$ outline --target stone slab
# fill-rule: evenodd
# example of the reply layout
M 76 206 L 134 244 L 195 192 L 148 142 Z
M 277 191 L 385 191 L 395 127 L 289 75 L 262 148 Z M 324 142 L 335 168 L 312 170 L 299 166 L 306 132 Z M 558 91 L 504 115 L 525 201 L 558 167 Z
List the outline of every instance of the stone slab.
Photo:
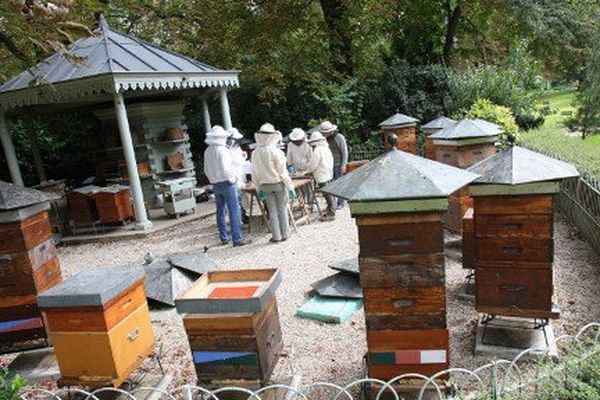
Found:
M 319 295 L 324 296 L 344 298 L 348 298 L 363 299 L 363 294 L 358 275 L 345 272 L 340 272 L 320 280 L 311 284 L 313 288 Z
M 356 274 L 360 274 L 359 267 L 359 262 L 357 257 L 353 257 L 348 259 L 337 261 L 328 265 L 328 267 L 334 270 Z
M 531 329 L 533 323 L 533 319 L 527 319 L 508 317 L 498 317 L 489 323 L 484 337 L 484 326 L 480 315 L 477 328 L 475 350 L 475 354 L 486 355 L 491 355 L 510 360 L 528 348 L 549 349 L 549 355 L 556 358 L 558 354 L 555 342 L 555 336 L 551 322 L 542 329 Z M 534 353 L 525 356 L 524 358 L 529 359 L 540 356 Z M 544 331 L 547 338 L 547 345 Z
M 53 348 L 45 348 L 20 353 L 10 364 L 8 368 L 10 371 L 18 374 L 27 380 L 28 384 L 49 380 L 58 380 L 61 376 L 58 364 L 54 352 Z

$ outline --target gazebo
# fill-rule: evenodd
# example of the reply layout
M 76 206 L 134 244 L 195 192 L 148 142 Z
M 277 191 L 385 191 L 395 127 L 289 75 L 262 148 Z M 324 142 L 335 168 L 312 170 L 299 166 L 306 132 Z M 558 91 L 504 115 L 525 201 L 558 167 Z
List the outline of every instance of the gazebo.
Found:
M 238 71 L 221 70 L 190 58 L 164 49 L 130 35 L 113 30 L 101 15 L 95 35 L 77 40 L 68 48 L 68 55 L 54 54 L 36 66 L 23 72 L 0 86 L 0 138 L 13 183 L 23 185 L 14 146 L 5 119 L 31 112 L 70 110 L 96 106 L 106 103 L 112 104 L 121 143 L 134 205 L 137 229 L 148 229 L 151 225 L 146 212 L 132 135 L 128 115 L 128 107 L 134 102 L 154 100 L 179 100 L 183 98 L 198 97 L 202 100 L 204 123 L 207 131 L 211 125 L 208 103 L 209 96 L 219 95 L 224 128 L 232 127 L 227 94 L 228 90 L 239 86 Z M 35 163 L 41 180 L 45 180 L 45 174 L 34 135 L 32 146 Z

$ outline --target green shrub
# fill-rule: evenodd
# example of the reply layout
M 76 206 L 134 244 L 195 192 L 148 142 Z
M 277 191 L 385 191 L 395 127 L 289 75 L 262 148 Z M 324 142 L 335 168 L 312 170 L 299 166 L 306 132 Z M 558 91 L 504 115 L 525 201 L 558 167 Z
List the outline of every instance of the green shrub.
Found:
M 13 400 L 17 398 L 19 391 L 27 384 L 26 380 L 17 374 L 13 374 L 7 369 L 2 369 L 0 372 L 0 400 Z
M 508 144 L 508 135 L 518 136 L 519 129 L 516 123 L 515 118 L 511 110 L 507 107 L 501 106 L 493 103 L 487 99 L 483 98 L 476 101 L 467 112 L 467 117 L 472 119 L 479 118 L 500 125 L 504 131 L 501 137 L 501 142 L 504 146 Z
M 529 114 L 516 114 L 515 119 L 517 124 L 522 130 L 527 131 L 541 127 L 545 121 L 545 117 L 541 115 Z

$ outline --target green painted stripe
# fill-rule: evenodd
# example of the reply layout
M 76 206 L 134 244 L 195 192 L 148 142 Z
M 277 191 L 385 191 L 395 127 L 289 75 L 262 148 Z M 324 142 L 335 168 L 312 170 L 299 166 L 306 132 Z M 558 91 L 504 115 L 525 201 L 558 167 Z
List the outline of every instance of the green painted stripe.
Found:
M 393 352 L 375 352 L 373 353 L 369 353 L 370 361 L 370 362 L 374 364 L 387 365 L 392 365 L 396 364 L 396 360 L 395 353 Z
M 560 183 L 556 181 L 549 182 L 539 182 L 526 184 L 512 185 L 489 184 L 473 185 L 469 187 L 470 196 L 483 196 L 506 195 L 517 195 L 540 194 L 552 194 L 560 192 Z
M 434 138 L 433 141 L 434 145 L 443 146 L 448 146 L 457 147 L 485 143 L 493 143 L 499 140 L 499 136 L 491 136 L 487 137 L 483 137 L 464 139 L 442 139 Z
M 352 215 L 381 214 L 403 212 L 438 211 L 445 211 L 448 206 L 448 198 L 428 198 L 426 199 L 400 200 L 394 201 L 350 202 L 350 210 Z

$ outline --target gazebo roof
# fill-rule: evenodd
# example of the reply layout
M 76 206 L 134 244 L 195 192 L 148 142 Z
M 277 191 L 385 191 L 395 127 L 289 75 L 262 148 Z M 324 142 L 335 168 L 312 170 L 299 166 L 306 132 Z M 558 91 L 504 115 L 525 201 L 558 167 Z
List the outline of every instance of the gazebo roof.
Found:
M 396 113 L 379 124 L 379 127 L 384 128 L 389 128 L 405 126 L 411 126 L 415 125 L 420 120 L 400 113 Z
M 0 181 L 0 211 L 6 211 L 31 206 L 33 205 L 50 201 L 56 198 L 56 196 L 51 196 L 44 192 L 34 189 L 20 186 L 2 181 Z
M 116 31 L 110 27 L 102 16 L 94 36 L 79 39 L 68 48 L 68 57 L 57 53 L 51 56 L 36 66 L 21 73 L 0 86 L 0 106 L 6 108 L 30 105 L 52 103 L 71 98 L 106 92 L 110 93 L 133 90 L 185 89 L 207 87 L 238 86 L 238 71 L 229 71 L 221 70 L 188 57 L 167 50 L 127 34 Z
M 579 177 L 579 173 L 573 165 L 518 146 L 514 146 L 509 149 L 498 153 L 474 165 L 468 169 L 471 172 L 481 175 L 474 183 L 491 184 L 514 185 L 538 182 L 551 181 L 575 177 Z
M 498 136 L 502 131 L 498 125 L 479 119 L 475 120 L 467 119 L 463 119 L 431 135 L 430 138 L 437 140 L 456 140 L 489 137 Z
M 394 149 L 386 153 L 346 175 L 326 185 L 322 191 L 348 200 L 352 202 L 362 202 L 415 199 L 434 198 L 445 198 L 478 177 L 476 174 L 444 164 Z
M 457 121 L 453 119 L 443 116 L 439 116 L 433 120 L 421 126 L 422 129 L 436 130 L 443 129 L 452 125 L 456 123 Z

